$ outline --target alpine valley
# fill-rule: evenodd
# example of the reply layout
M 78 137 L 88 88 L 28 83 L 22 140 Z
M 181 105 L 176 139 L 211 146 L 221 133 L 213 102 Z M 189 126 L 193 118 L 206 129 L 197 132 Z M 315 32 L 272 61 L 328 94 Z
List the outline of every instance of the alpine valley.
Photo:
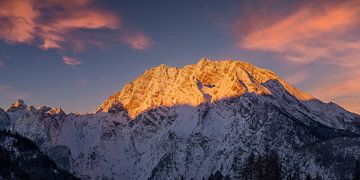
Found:
M 335 179 L 354 179 L 360 172 L 357 163 L 360 156 L 360 116 L 350 112 L 334 103 L 325 103 L 287 83 L 272 71 L 254 66 L 245 62 L 228 60 L 214 61 L 203 58 L 197 63 L 179 68 L 162 65 L 148 70 L 131 82 L 125 85 L 123 89 L 106 99 L 98 108 L 95 113 L 87 114 L 64 113 L 60 108 L 28 106 L 21 99 L 11 105 L 6 111 L 0 109 L 0 129 L 26 137 L 35 143 L 41 151 L 51 158 L 62 171 L 67 171 L 82 179 L 240 179 L 305 179 L 312 178 Z M 0 145 L 11 150 L 15 143 L 9 143 L 9 138 L 0 138 Z

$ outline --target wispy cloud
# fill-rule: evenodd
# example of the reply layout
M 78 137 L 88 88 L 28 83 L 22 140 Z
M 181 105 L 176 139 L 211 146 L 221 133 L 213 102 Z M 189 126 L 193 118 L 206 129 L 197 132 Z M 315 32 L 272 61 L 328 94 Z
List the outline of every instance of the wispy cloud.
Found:
M 307 71 L 305 70 L 301 70 L 296 72 L 291 73 L 284 77 L 285 80 L 291 84 L 295 85 L 304 81 L 308 78 L 309 75 Z
M 1 17 L 0 26 L 0 37 L 6 41 L 12 43 L 24 43 L 29 42 L 33 40 L 36 26 L 34 21 L 40 14 L 33 8 L 32 1 L 27 1 L 15 0 L 13 1 L 0 1 L 0 19 Z
M 319 82 L 319 86 L 318 86 L 310 91 L 320 97 L 326 99 L 333 99 L 354 95 L 359 95 L 360 89 L 360 70 L 356 70 L 358 71 L 344 73 L 342 74 L 330 75 L 328 80 L 324 80 L 321 82 Z
M 77 66 L 83 63 L 82 62 L 82 61 L 79 60 L 71 57 L 65 56 L 64 55 L 63 60 L 64 64 L 72 66 Z
M 72 42 L 72 39 L 67 38 L 68 34 L 73 31 L 83 29 L 101 29 L 106 28 L 111 29 L 115 29 L 119 27 L 121 22 L 119 17 L 103 9 L 93 7 L 90 0 L 61 1 L 57 0 L 42 1 L 28 0 L 15 0 L 13 1 L 0 1 L 0 38 L 1 38 L 10 43 L 32 43 L 36 39 L 40 40 L 39 46 L 44 49 L 49 49 L 53 48 L 60 49 L 64 48 L 63 44 Z
M 150 38 L 146 35 L 143 33 L 129 33 L 131 34 L 127 34 L 122 37 L 122 41 L 126 44 L 133 48 L 133 49 L 142 50 L 147 49 L 150 45 Z
M 360 69 L 354 69 L 354 70 L 346 72 L 339 74 L 334 74 L 330 75 L 325 79 L 321 80 L 316 87 L 310 89 L 310 92 L 317 97 L 324 100 L 329 101 L 334 101 L 339 103 L 348 109 L 360 113 Z
M 235 30 L 241 25 L 235 26 L 234 32 L 238 36 L 237 47 L 245 49 L 254 50 L 267 51 L 281 53 L 286 59 L 295 63 L 308 63 L 316 60 L 319 58 L 324 58 L 338 57 L 346 52 L 360 51 L 360 38 L 353 35 L 352 31 L 359 27 L 360 23 L 360 1 L 340 1 L 343 3 L 326 3 L 330 1 L 325 1 L 321 4 L 305 4 L 290 14 L 283 15 L 283 17 L 276 20 L 268 20 L 273 22 L 264 21 L 267 25 L 257 25 L 263 28 L 254 29 L 244 34 Z M 260 22 L 251 22 L 255 24 Z M 271 19 L 273 17 L 267 17 Z
M 323 100 L 337 102 L 351 110 L 356 111 L 360 113 L 360 97 L 358 94 L 360 90 L 360 54 L 360 1 L 347 0 L 341 1 L 304 1 L 294 6 L 289 7 L 290 11 L 275 11 L 269 6 L 263 9 L 253 9 L 246 11 L 246 17 L 251 17 L 248 19 L 241 18 L 233 23 L 232 30 L 236 38 L 236 47 L 243 50 L 272 53 L 278 57 L 280 61 L 286 61 L 289 66 L 298 67 L 295 73 L 288 75 L 285 79 L 294 84 L 307 81 L 321 74 L 321 78 L 318 78 L 317 86 L 312 86 L 308 91 L 315 96 Z M 330 71 L 317 72 L 315 68 L 310 67 L 316 64 L 320 64 L 341 69 L 338 73 L 334 74 Z

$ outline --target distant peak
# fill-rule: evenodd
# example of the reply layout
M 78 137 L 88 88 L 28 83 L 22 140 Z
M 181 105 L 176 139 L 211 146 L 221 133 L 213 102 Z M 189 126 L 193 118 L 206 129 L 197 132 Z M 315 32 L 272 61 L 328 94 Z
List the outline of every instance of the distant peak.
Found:
M 51 114 L 64 114 L 65 112 L 59 107 L 54 107 L 56 108 L 52 108 L 48 111 L 47 112 Z
M 18 99 L 14 104 L 14 106 L 18 107 L 22 106 L 26 106 L 25 102 L 21 99 Z
M 202 57 L 198 62 L 197 64 L 203 64 L 206 63 L 211 61 L 205 57 Z
M 25 103 L 22 99 L 18 99 L 18 100 L 14 102 L 11 106 L 12 107 L 18 108 L 22 107 L 26 107 L 27 105 Z
M 19 109 L 25 109 L 27 106 L 23 100 L 19 99 L 13 103 L 8 109 L 7 111 L 13 111 Z

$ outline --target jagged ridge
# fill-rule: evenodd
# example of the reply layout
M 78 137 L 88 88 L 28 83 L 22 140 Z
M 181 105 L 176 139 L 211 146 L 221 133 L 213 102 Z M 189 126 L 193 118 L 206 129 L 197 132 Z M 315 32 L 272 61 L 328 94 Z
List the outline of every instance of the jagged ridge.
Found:
M 162 106 L 172 106 L 180 104 L 184 104 L 193 106 L 197 106 L 205 102 L 213 102 L 228 98 L 238 97 L 246 93 L 254 93 L 259 95 L 272 94 L 270 90 L 262 84 L 272 80 L 276 80 L 291 94 L 300 100 L 310 100 L 314 97 L 300 91 L 284 81 L 272 71 L 256 67 L 246 62 L 229 60 L 225 61 L 213 61 L 203 58 L 197 64 L 189 65 L 182 68 L 170 67 L 163 65 L 150 69 L 130 83 L 126 84 L 122 90 L 114 95 L 109 97 L 96 111 L 108 112 L 116 107 L 124 107 L 133 119 L 140 113 L 150 109 Z

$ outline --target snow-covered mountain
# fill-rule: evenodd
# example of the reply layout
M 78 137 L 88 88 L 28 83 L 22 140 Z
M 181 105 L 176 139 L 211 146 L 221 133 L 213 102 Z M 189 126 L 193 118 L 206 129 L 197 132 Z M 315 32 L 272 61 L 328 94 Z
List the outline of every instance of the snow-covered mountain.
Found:
M 242 179 L 248 157 L 252 154 L 259 156 L 271 151 L 278 154 L 282 165 L 281 174 L 284 178 L 296 175 L 303 179 L 307 175 L 314 177 L 318 175 L 330 179 L 350 179 L 357 160 L 360 156 L 360 116 L 349 112 L 334 103 L 324 103 L 288 84 L 272 71 L 256 67 L 248 63 L 239 61 L 211 61 L 203 58 L 198 63 L 178 68 L 162 65 L 148 70 L 133 81 L 127 84 L 121 91 L 110 97 L 92 114 L 66 114 L 58 108 L 28 106 L 22 101 L 15 102 L 6 112 L 0 109 L 0 129 L 8 129 L 19 133 L 33 140 L 58 163 L 60 167 L 70 170 L 82 178 L 99 179 L 104 177 L 118 179 L 176 179 L 182 177 L 186 179 L 200 179 L 218 171 L 234 179 Z

